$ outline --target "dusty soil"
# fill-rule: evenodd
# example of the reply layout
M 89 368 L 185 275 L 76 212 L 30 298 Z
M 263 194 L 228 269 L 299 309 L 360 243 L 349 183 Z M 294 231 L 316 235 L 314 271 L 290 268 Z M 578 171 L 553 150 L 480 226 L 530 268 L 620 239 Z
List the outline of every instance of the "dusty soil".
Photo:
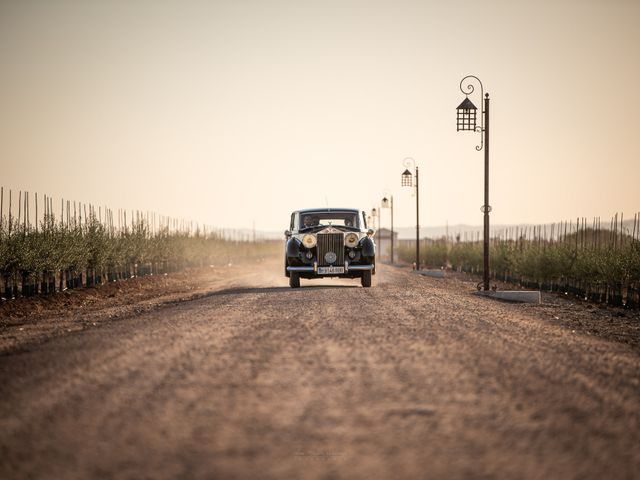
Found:
M 45 340 L 54 336 L 97 326 L 101 322 L 114 320 L 169 306 L 203 297 L 223 288 L 246 283 L 246 279 L 257 274 L 253 271 L 255 264 L 250 270 L 246 265 L 228 264 L 219 266 L 212 266 L 201 269 L 189 269 L 183 272 L 134 278 L 110 283 L 97 287 L 69 290 L 45 296 L 2 301 L 0 305 L 0 354 L 36 342 Z
M 640 354 L 640 310 L 624 309 L 590 302 L 561 293 L 541 291 L 542 301 L 541 305 L 522 305 L 523 309 L 527 309 L 552 323 L 564 326 L 574 331 L 596 336 L 628 344 L 632 348 Z M 464 289 L 468 288 L 472 289 L 482 280 L 481 276 L 455 272 L 447 272 L 447 279 L 449 283 L 459 282 L 458 288 Z M 500 290 L 521 290 L 521 287 L 499 281 L 492 280 L 491 285 L 496 286 Z
M 321 478 L 325 479 L 454 478 L 634 478 L 640 470 L 640 363 L 637 313 L 602 310 L 545 294 L 543 305 L 508 304 L 472 295 L 474 283 L 461 278 L 433 279 L 382 265 L 371 289 L 362 289 L 356 281 L 303 281 L 302 289 L 288 289 L 277 260 L 250 271 L 240 267 L 225 267 L 182 277 L 178 275 L 66 294 L 34 317 L 19 316 L 21 307 L 2 305 L 0 377 L 0 478 Z

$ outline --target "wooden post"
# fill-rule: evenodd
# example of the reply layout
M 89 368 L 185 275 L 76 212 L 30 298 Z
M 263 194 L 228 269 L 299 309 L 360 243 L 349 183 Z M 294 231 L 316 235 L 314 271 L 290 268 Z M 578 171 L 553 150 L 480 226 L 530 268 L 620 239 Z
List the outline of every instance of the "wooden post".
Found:
M 624 214 L 622 211 L 620 214 L 620 247 L 622 248 L 624 247 L 625 239 L 623 223 Z
M 18 213 L 17 226 L 19 228 L 21 223 L 22 211 L 22 191 L 19 191 Z
M 9 223 L 8 228 L 8 233 L 10 237 L 12 230 L 12 191 L 10 188 L 9 193 L 9 204 L 8 219 Z

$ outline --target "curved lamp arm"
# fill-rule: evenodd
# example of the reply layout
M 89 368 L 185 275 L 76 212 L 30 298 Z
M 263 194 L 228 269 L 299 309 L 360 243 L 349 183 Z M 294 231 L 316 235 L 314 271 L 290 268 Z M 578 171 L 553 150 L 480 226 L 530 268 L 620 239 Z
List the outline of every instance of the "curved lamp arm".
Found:
M 416 164 L 415 160 L 411 157 L 405 157 L 403 160 L 403 166 L 407 169 L 411 168 L 412 169 L 414 170 L 414 174 L 415 174 L 415 170 Z

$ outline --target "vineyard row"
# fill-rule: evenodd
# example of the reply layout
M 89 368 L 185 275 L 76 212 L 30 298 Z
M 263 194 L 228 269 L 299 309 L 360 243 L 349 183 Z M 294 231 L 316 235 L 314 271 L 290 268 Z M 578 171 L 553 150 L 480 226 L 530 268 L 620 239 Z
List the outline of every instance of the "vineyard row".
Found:
M 563 222 L 549 227 L 517 227 L 499 232 L 490 240 L 491 276 L 494 280 L 499 280 L 529 288 L 560 292 L 590 301 L 631 308 L 640 308 L 640 214 L 636 214 L 632 225 L 626 226 L 621 215 L 615 215 L 605 229 L 598 217 L 589 222 L 583 217 L 575 222 Z M 483 274 L 483 242 L 478 234 L 463 235 L 454 238 L 426 239 L 421 241 L 422 262 L 432 267 L 452 269 L 475 274 Z M 404 242 L 399 249 L 399 257 L 408 263 L 414 260 L 414 247 Z
M 6 209 L 4 189 L 0 189 L 0 296 L 6 299 L 39 294 L 48 294 L 67 289 L 86 287 L 137 276 L 162 274 L 190 267 L 200 267 L 212 264 L 226 264 L 237 259 L 257 259 L 275 252 L 280 242 L 252 241 L 248 237 L 213 228 L 150 213 L 115 211 L 90 205 L 62 201 L 60 210 L 54 212 L 52 197 L 43 196 L 39 205 L 37 195 L 19 192 L 17 210 L 12 203 L 12 195 L 8 196 Z M 35 212 L 30 211 L 30 198 L 34 201 Z

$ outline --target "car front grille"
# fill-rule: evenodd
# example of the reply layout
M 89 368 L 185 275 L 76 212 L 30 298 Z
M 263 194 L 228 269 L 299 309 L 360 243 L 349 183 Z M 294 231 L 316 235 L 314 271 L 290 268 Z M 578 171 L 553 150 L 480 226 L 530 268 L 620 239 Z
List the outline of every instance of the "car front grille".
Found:
M 317 234 L 318 265 L 322 266 L 335 265 L 344 265 L 344 235 L 341 233 L 327 233 L 323 234 Z M 336 261 L 330 264 L 325 259 L 325 254 L 329 252 L 334 252 L 336 255 Z

